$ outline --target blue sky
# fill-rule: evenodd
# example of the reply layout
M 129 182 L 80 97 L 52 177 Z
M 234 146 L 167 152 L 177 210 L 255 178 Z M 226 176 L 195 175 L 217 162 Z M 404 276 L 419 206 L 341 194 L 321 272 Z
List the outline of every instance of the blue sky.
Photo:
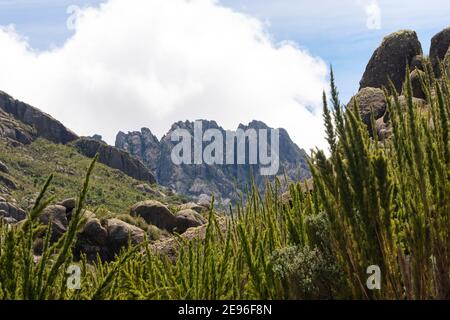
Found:
M 160 138 L 177 120 L 214 119 L 226 129 L 235 129 L 239 123 L 247 123 L 254 119 L 266 122 L 269 126 L 286 128 L 297 145 L 308 149 L 316 147 L 325 148 L 321 110 L 321 92 L 327 89 L 327 66 L 333 64 L 343 103 L 358 91 L 360 79 L 373 52 L 387 34 L 402 29 L 415 29 L 427 54 L 431 37 L 449 25 L 450 0 L 338 0 L 188 0 L 0 0 L 0 89 L 51 114 L 80 135 L 101 134 L 111 145 L 118 130 L 130 131 L 148 127 Z M 67 29 L 67 8 L 74 5 L 83 8 L 74 30 Z
M 334 66 L 343 100 L 347 100 L 358 88 L 358 83 L 371 54 L 386 34 L 401 29 L 410 28 L 417 31 L 425 52 L 428 53 L 431 36 L 450 24 L 450 1 L 442 0 L 419 1 L 415 0 L 378 1 L 382 11 L 382 28 L 378 30 L 369 30 L 366 26 L 366 17 L 364 13 L 364 3 L 369 1 L 347 0 L 336 1 L 328 0 L 219 0 L 223 5 L 259 18 L 267 24 L 267 29 L 275 41 L 293 41 L 310 52 L 313 56 L 318 56 Z M 14 24 L 20 34 L 26 36 L 32 47 L 38 50 L 46 49 L 61 45 L 72 33 L 66 26 L 67 15 L 66 10 L 70 5 L 87 6 L 100 4 L 102 0 L 0 0 L 0 25 Z

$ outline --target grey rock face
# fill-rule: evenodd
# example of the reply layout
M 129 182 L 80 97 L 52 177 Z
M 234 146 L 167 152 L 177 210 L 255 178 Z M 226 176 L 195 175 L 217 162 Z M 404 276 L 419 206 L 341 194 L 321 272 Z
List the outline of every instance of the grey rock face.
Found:
M 200 214 L 195 211 L 190 209 L 186 209 L 186 210 L 179 211 L 176 216 L 176 226 L 175 231 L 181 234 L 185 232 L 190 228 L 194 228 L 206 224 L 206 219 L 201 216 Z
M 37 136 L 44 138 L 55 143 L 65 144 L 77 139 L 77 135 L 68 129 L 58 121 L 47 114 L 34 107 L 20 101 L 14 99 L 4 92 L 0 91 L 0 108 L 5 112 L 12 115 L 18 120 L 34 128 Z M 18 140 L 26 140 L 24 136 Z
M 74 145 L 80 153 L 92 159 L 99 152 L 99 162 L 112 168 L 117 169 L 138 180 L 145 181 L 151 183 L 155 183 L 156 179 L 147 167 L 139 160 L 133 157 L 128 153 L 98 141 L 84 138 L 75 141 Z
M 425 69 L 425 57 L 421 56 L 422 55 L 417 55 L 412 59 L 410 67 L 412 71 L 413 70 L 416 69 L 416 68 L 422 71 L 426 70 Z
M 437 76 L 440 76 L 440 72 L 439 61 L 443 61 L 448 50 L 450 46 L 450 26 L 437 34 L 433 37 L 431 41 L 430 54 L 429 54 L 431 62 L 433 66 L 434 71 Z
M 154 200 L 148 200 L 135 204 L 131 209 L 131 215 L 143 218 L 147 223 L 155 226 L 161 229 L 164 229 L 168 231 L 172 231 L 176 226 L 176 217 L 166 206 L 159 202 Z
M 402 30 L 385 37 L 381 45 L 375 51 L 367 66 L 364 74 L 360 83 L 360 89 L 367 87 L 381 88 L 382 86 L 388 87 L 390 78 L 393 82 L 398 92 L 400 92 L 406 75 L 407 66 L 410 65 L 414 57 L 418 55 L 422 55 L 422 48 L 417 36 L 416 32 L 408 30 Z
M 444 61 L 445 68 L 447 69 L 447 72 L 450 76 L 450 46 L 445 56 Z
M 130 238 L 132 244 L 136 244 L 141 243 L 144 239 L 144 231 L 137 227 L 129 224 L 123 221 L 116 219 L 109 219 L 107 223 L 108 241 L 108 246 L 111 252 L 115 254 L 119 252 L 120 249 L 127 246 Z
M 184 204 L 178 206 L 179 211 L 188 210 L 193 210 L 198 213 L 200 213 L 208 211 L 208 208 L 192 202 Z
M 12 218 L 16 220 L 17 221 L 21 221 L 25 219 L 26 217 L 26 212 L 13 204 L 8 202 L 4 199 L 0 197 L 0 216 Z
M 131 132 L 127 134 L 119 132 L 116 138 L 116 147 L 128 151 L 132 155 L 143 161 L 146 166 L 150 168 L 154 173 L 158 170 L 161 153 L 161 148 L 160 143 L 156 137 L 152 134 L 150 130 L 146 128 L 142 128 L 140 132 Z
M 100 220 L 96 218 L 90 218 L 86 223 L 80 235 L 80 238 L 88 240 L 92 243 L 91 244 L 103 246 L 107 244 L 108 238 L 108 234 L 107 229 L 102 226 Z
M 37 137 L 35 129 L 28 125 L 26 125 L 17 120 L 11 115 L 7 113 L 2 109 L 0 104 L 0 137 L 14 144 L 29 144 Z
M 421 71 L 417 69 L 417 70 L 412 71 L 410 75 L 411 86 L 412 86 L 413 97 L 422 99 L 426 99 L 426 95 L 423 89 L 420 79 L 422 77 L 424 80 L 425 76 L 425 72 Z
M 118 133 L 116 140 L 116 147 L 125 150 L 142 160 L 145 165 L 153 170 L 157 177 L 158 183 L 181 194 L 187 195 L 197 199 L 204 195 L 210 197 L 215 194 L 215 200 L 225 206 L 230 200 L 235 201 L 239 199 L 239 193 L 244 193 L 254 175 L 257 186 L 264 189 L 265 178 L 260 175 L 259 165 L 216 165 L 198 164 L 192 165 L 186 164 L 174 165 L 171 159 L 171 153 L 175 143 L 171 141 L 171 134 L 178 129 L 187 129 L 192 135 L 194 131 L 194 123 L 189 121 L 181 122 L 174 123 L 165 136 L 159 141 L 149 130 L 144 128 L 140 132 Z M 294 180 L 301 180 L 305 178 L 309 178 L 310 174 L 306 161 L 307 157 L 306 153 L 294 144 L 285 130 L 280 129 L 280 168 L 278 174 L 283 175 L 285 171 L 288 177 Z M 212 129 L 219 129 L 225 137 L 226 131 L 214 121 L 202 120 L 203 130 Z M 262 122 L 254 121 L 246 126 L 240 124 L 239 128 L 244 130 L 251 129 L 271 129 Z M 204 143 L 203 148 L 208 144 Z
M 77 201 L 75 198 L 69 198 L 60 202 L 59 205 L 60 205 L 66 208 L 66 212 L 70 212 L 76 207 Z
M 373 110 L 375 120 L 380 118 L 386 113 L 387 104 L 383 90 L 377 88 L 373 88 L 367 87 L 360 90 L 357 95 L 353 97 L 347 106 L 350 109 L 354 107 L 355 100 L 358 104 L 362 120 L 366 125 L 370 127 L 371 121 L 371 110 Z

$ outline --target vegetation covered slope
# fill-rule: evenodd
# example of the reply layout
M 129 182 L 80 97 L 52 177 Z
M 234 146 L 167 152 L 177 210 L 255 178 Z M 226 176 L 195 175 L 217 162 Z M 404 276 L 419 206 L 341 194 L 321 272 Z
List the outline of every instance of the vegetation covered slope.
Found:
M 39 139 L 28 145 L 12 146 L 0 138 L 0 161 L 7 165 L 9 169 L 8 177 L 16 187 L 10 188 L 12 197 L 18 200 L 21 207 L 28 208 L 34 201 L 42 186 L 50 174 L 54 175 L 53 183 L 47 192 L 59 201 L 68 198 L 76 196 L 80 185 L 91 160 L 79 154 L 72 145 L 55 144 L 43 139 Z M 119 171 L 98 163 L 93 172 L 90 183 L 90 193 L 85 205 L 93 210 L 100 207 L 117 214 L 128 213 L 131 206 L 137 202 L 151 198 L 161 200 L 162 202 L 174 204 L 179 203 L 182 199 L 178 196 L 161 197 L 156 194 L 150 195 L 135 187 L 142 183 Z M 154 184 L 153 189 L 159 192 L 159 187 Z
M 79 290 L 68 290 L 66 268 L 73 263 L 70 249 L 76 239 L 76 230 L 82 223 L 80 211 L 87 194 L 87 180 L 80 194 L 78 208 L 65 235 L 52 247 L 47 246 L 39 262 L 33 262 L 30 246 L 37 217 L 46 203 L 44 194 L 39 197 L 26 222 L 16 229 L 3 227 L 0 245 L 0 297 L 10 299 L 24 298 L 33 299 L 283 299 L 333 298 L 374 299 L 450 299 L 450 153 L 449 149 L 450 85 L 448 75 L 437 81 L 429 71 L 422 81 L 427 97 L 428 110 L 422 111 L 413 102 L 411 85 L 408 79 L 404 91 L 407 103 L 405 108 L 399 101 L 393 85 L 387 92 L 388 116 L 393 128 L 392 137 L 383 141 L 371 138 L 359 115 L 357 102 L 352 110 L 343 110 L 332 78 L 332 108 L 330 112 L 324 97 L 325 121 L 331 156 L 319 151 L 312 158 L 310 164 L 314 180 L 314 191 L 305 193 L 299 183 L 290 186 L 291 201 L 287 205 L 280 200 L 279 183 L 269 186 L 264 198 L 255 190 L 245 205 L 236 209 L 228 220 L 219 219 L 211 212 L 208 223 L 197 238 L 181 237 L 175 255 L 169 258 L 146 243 L 123 252 L 114 262 L 89 265 L 84 261 L 80 261 L 82 285 Z M 377 265 L 381 270 L 381 290 L 370 290 L 366 285 L 368 266 Z

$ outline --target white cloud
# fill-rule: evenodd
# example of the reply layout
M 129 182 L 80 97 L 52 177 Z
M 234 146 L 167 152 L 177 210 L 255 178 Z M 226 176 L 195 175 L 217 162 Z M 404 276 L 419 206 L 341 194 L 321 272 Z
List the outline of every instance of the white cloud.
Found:
M 367 17 L 366 23 L 369 30 L 377 30 L 381 29 L 382 25 L 380 24 L 382 24 L 381 19 L 382 21 L 382 13 L 380 5 L 377 0 L 371 0 L 367 2 L 365 6 L 365 10 Z
M 317 146 L 324 147 L 321 113 L 321 91 L 326 88 L 327 68 L 322 61 L 292 43 L 275 44 L 261 22 L 251 17 L 223 7 L 213 0 L 109 0 L 98 8 L 86 8 L 77 13 L 74 35 L 61 47 L 49 51 L 35 52 L 11 27 L 0 29 L 0 89 L 47 112 L 81 135 L 102 134 L 108 142 L 114 143 L 115 134 L 120 130 L 135 130 L 145 126 L 161 137 L 177 120 L 213 119 L 228 129 L 236 128 L 239 123 L 245 123 L 254 119 L 261 120 L 274 127 L 284 127 L 301 147 L 310 148 Z

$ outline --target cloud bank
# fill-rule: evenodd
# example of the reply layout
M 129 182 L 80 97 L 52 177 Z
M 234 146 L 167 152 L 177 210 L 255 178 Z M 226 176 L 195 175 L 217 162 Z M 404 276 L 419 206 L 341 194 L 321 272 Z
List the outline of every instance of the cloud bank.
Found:
M 100 6 L 81 9 L 71 23 L 75 32 L 63 46 L 47 51 L 36 51 L 10 26 L 0 28 L 0 89 L 49 113 L 80 135 L 100 134 L 112 144 L 118 131 L 137 130 L 145 126 L 161 137 L 176 120 L 214 119 L 226 129 L 235 129 L 239 123 L 245 123 L 255 119 L 265 121 L 269 126 L 286 128 L 296 143 L 305 148 L 324 147 L 321 113 L 321 91 L 327 88 L 327 68 L 323 61 L 310 55 L 307 51 L 290 42 L 274 43 L 264 24 L 259 20 L 224 7 L 214 0 L 109 0 Z

